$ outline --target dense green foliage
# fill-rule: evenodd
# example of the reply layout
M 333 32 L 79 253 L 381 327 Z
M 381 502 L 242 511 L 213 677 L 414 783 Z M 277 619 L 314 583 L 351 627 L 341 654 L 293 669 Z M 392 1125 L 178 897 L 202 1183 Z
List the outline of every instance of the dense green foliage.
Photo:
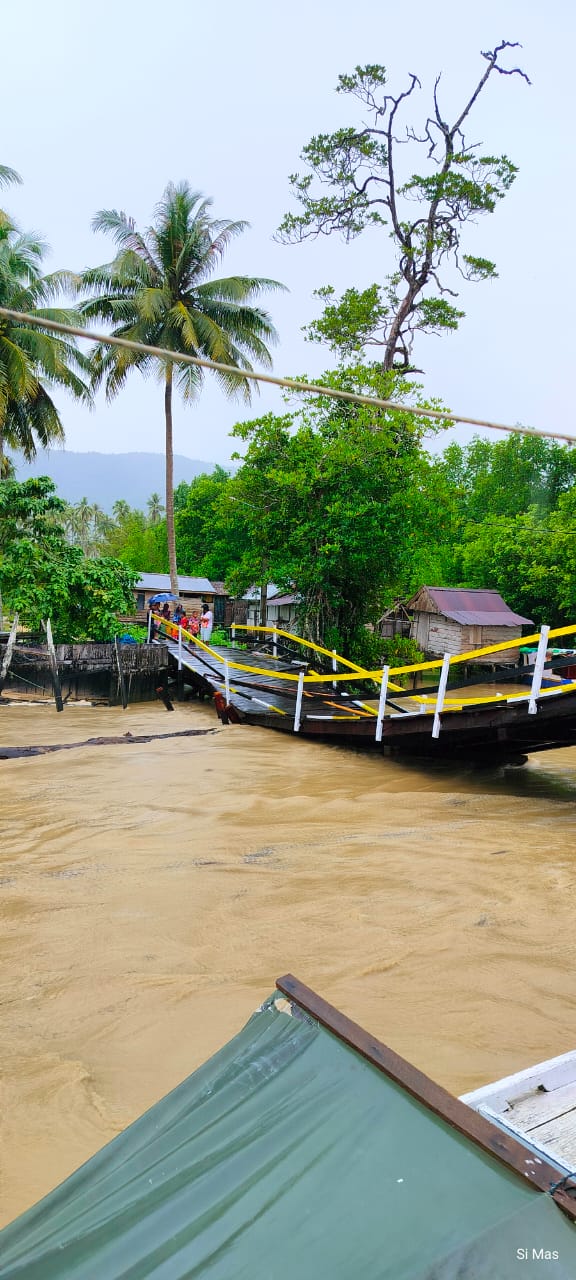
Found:
M 434 537 L 429 537 L 420 560 L 428 554 L 436 572 L 422 577 L 439 585 L 464 585 L 476 588 L 491 587 L 500 591 L 508 605 L 537 622 L 557 624 L 570 619 L 576 607 L 576 452 L 549 440 L 514 435 L 495 444 L 478 438 L 465 448 L 452 444 L 439 459 L 431 461 L 426 486 L 439 514 Z
M 176 520 L 179 561 L 187 571 L 225 580 L 230 590 L 241 593 L 249 584 L 272 581 L 289 590 L 295 583 L 302 598 L 301 624 L 309 636 L 319 640 L 333 628 L 347 645 L 363 623 L 377 614 L 380 601 L 390 584 L 406 577 L 415 538 L 425 533 L 418 480 L 422 467 L 420 444 L 426 423 L 410 415 L 396 415 L 323 397 L 304 406 L 298 397 L 297 407 L 281 417 L 270 415 L 238 426 L 234 432 L 245 444 L 243 461 L 235 475 L 229 477 L 221 468 L 179 489 Z M 395 377 L 372 366 L 360 365 L 322 375 L 322 383 L 364 394 L 402 395 L 413 403 L 418 390 L 404 382 L 398 389 Z
M 235 434 L 245 441 L 244 459 L 233 476 L 221 468 L 178 487 L 175 504 L 178 556 L 183 572 L 225 581 L 231 591 L 241 593 L 249 585 L 267 580 L 302 594 L 301 626 L 313 638 L 322 636 L 327 645 L 365 662 L 368 642 L 362 634 L 363 623 L 373 623 L 395 595 L 410 596 L 422 584 L 498 589 L 511 607 L 538 622 L 560 623 L 576 615 L 576 451 L 542 439 L 514 435 L 497 442 L 476 439 L 468 446 L 451 445 L 439 456 L 424 453 L 422 443 L 423 422 L 400 415 L 384 419 L 375 433 L 373 412 L 325 402 L 277 417 L 269 415 L 238 427 Z M 136 569 L 167 571 L 164 521 L 151 526 L 143 515 L 118 502 L 116 520 L 102 545 Z M 365 385 L 368 370 L 347 370 L 347 384 Z
M 104 641 L 111 639 L 117 630 L 117 614 L 132 610 L 134 575 L 125 564 L 110 557 L 87 557 L 79 546 L 71 546 L 67 541 L 64 521 L 65 503 L 56 496 L 52 482 L 43 476 L 20 483 L 5 479 L 0 485 L 0 587 L 4 603 L 10 612 L 19 614 L 21 623 L 36 631 L 40 629 L 42 621 L 50 617 L 55 640 L 66 641 L 91 639 Z

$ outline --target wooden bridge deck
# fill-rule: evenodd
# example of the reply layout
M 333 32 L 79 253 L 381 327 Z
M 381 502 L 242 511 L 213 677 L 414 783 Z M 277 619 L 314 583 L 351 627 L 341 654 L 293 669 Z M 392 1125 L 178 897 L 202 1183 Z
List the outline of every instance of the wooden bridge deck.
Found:
M 231 669 L 229 674 L 231 702 L 245 720 L 293 733 L 297 691 L 296 679 L 290 682 L 279 678 L 278 673 L 285 672 L 296 678 L 299 671 L 310 671 L 307 661 L 294 661 L 274 657 L 257 649 L 250 650 L 228 647 L 211 646 L 223 661 L 218 661 L 198 648 L 182 643 L 182 667 L 187 674 L 185 678 L 203 692 L 225 692 L 224 661 L 258 667 L 265 675 Z M 371 721 L 374 734 L 377 710 L 369 701 L 355 700 L 340 682 L 334 690 L 329 682 L 319 694 L 303 689 L 302 726 L 320 716 L 324 724 L 339 717 L 338 722 L 351 724 L 367 719 Z M 178 663 L 178 643 L 167 639 L 166 644 L 174 664 Z

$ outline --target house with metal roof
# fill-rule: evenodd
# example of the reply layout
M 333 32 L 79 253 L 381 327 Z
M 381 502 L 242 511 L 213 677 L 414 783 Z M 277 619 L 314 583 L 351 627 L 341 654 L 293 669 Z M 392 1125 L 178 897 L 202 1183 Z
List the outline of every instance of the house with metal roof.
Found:
M 276 594 L 268 598 L 267 609 L 269 625 L 275 625 L 280 629 L 286 630 L 298 634 L 298 611 L 302 596 L 294 592 L 277 592 Z
M 454 655 L 520 638 L 523 626 L 533 626 L 533 621 L 511 610 L 497 591 L 480 589 L 445 588 L 422 586 L 405 607 L 412 616 L 411 636 L 425 653 L 433 656 Z M 510 649 L 498 654 L 498 664 L 518 661 L 518 649 Z M 486 661 L 491 664 L 494 658 L 488 657 Z
M 213 603 L 216 592 L 214 584 L 206 578 L 182 575 L 178 575 L 178 586 L 181 603 L 191 610 L 195 608 L 199 608 L 205 603 Z M 136 609 L 140 613 L 147 608 L 149 598 L 159 592 L 170 592 L 171 588 L 170 575 L 166 573 L 141 573 L 134 587 Z
M 267 586 L 267 624 L 271 626 L 276 625 L 280 628 L 293 631 L 297 629 L 297 609 L 301 598 L 298 593 L 281 591 L 276 584 L 270 582 Z M 259 587 L 252 585 L 244 594 L 242 598 L 246 603 L 248 611 L 247 620 L 250 625 L 257 625 L 260 621 L 260 605 L 261 591 Z

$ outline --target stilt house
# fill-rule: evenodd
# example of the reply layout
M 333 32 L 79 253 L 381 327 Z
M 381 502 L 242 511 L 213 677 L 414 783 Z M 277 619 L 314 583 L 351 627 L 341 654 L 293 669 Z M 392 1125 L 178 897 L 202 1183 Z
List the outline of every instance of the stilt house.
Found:
M 406 608 L 413 616 L 411 636 L 425 653 L 436 657 L 447 653 L 454 655 L 520 638 L 523 626 L 533 624 L 531 620 L 512 611 L 496 590 L 445 588 L 423 586 L 407 604 Z M 496 655 L 498 663 L 518 662 L 518 648 L 512 648 Z M 488 655 L 485 660 L 488 664 L 494 663 L 494 655 Z

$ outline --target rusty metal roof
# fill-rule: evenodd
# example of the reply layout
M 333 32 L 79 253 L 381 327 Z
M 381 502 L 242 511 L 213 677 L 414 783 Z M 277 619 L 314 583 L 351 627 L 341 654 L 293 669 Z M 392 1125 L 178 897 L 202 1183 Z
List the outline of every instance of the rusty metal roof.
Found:
M 425 589 L 440 612 L 444 615 L 464 625 L 501 626 L 533 625 L 533 621 L 514 612 L 509 608 L 499 593 L 495 590 L 427 587 Z
M 301 599 L 300 595 L 292 593 L 284 593 L 269 597 L 268 598 L 268 606 L 280 606 L 300 603 Z

